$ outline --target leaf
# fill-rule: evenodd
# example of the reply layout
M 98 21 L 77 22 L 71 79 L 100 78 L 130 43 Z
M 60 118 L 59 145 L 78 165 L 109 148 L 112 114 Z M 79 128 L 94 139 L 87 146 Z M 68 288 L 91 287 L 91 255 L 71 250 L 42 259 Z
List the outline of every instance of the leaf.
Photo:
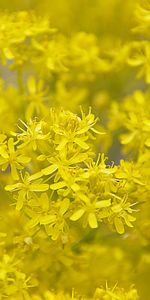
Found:
M 50 187 L 52 190 L 56 190 L 60 189 L 64 187 L 66 187 L 66 185 L 65 181 L 60 181 L 62 182 L 55 183 L 50 185 Z
M 116 230 L 119 234 L 122 234 L 126 231 L 124 229 L 124 225 L 121 219 L 122 218 L 116 217 L 114 219 L 114 223 Z
M 81 218 L 85 211 L 82 207 L 81 209 L 77 210 L 70 218 L 70 220 L 75 221 L 76 221 Z
M 49 175 L 56 171 L 58 169 L 57 165 L 54 164 L 54 165 L 49 166 L 41 170 L 42 174 L 45 175 Z
M 96 217 L 95 213 L 89 213 L 88 218 L 88 222 L 90 227 L 93 228 L 97 228 L 98 226 L 97 218 Z

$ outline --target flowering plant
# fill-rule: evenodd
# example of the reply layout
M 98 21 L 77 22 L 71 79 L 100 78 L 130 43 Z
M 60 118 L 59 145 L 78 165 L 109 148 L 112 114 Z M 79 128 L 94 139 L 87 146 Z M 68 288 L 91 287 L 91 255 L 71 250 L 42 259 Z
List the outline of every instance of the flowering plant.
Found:
M 13 6 L 6 0 L 7 10 L 2 10 L 0 16 L 0 63 L 1 67 L 0 92 L 0 208 L 0 299 L 21 300 L 143 300 L 148 299 L 149 291 L 148 279 L 150 275 L 150 256 L 149 252 L 150 240 L 150 208 L 149 204 L 150 180 L 150 118 L 149 97 L 150 71 L 149 62 L 150 44 L 149 40 L 150 8 L 148 1 L 141 5 L 138 0 L 128 0 L 120 6 L 118 0 L 101 2 L 96 0 L 92 9 L 88 1 L 79 0 L 86 9 L 83 17 L 75 0 L 52 3 L 52 1 L 31 1 L 31 6 L 34 10 L 29 9 L 25 0 L 21 4 L 16 0 Z M 78 18 L 80 26 L 73 23 L 71 9 Z M 90 28 L 87 22 L 90 13 L 94 18 Z M 59 18 L 59 13 L 64 13 L 65 20 Z M 122 22 L 119 30 L 116 19 Z M 121 20 L 117 14 L 120 8 Z

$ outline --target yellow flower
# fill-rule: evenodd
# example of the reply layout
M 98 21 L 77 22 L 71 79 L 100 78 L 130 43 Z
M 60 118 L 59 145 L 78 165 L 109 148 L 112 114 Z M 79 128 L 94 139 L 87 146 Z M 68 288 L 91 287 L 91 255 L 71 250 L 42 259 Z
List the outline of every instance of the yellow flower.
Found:
M 130 45 L 129 57 L 127 58 L 127 62 L 130 66 L 135 67 L 139 67 L 140 69 L 140 70 L 137 74 L 137 78 L 144 77 L 147 84 L 148 83 L 149 85 L 150 81 L 150 66 L 149 62 L 150 56 L 150 47 L 148 42 L 144 42 L 144 41 L 140 43 L 138 42 L 134 42 L 134 43 Z
M 98 226 L 98 220 L 97 222 L 98 216 L 98 211 L 103 208 L 105 208 L 111 206 L 111 199 L 103 200 L 98 201 L 96 200 L 92 202 L 90 200 L 87 196 L 81 193 L 78 193 L 78 196 L 82 202 L 80 203 L 82 204 L 80 208 L 76 210 L 70 218 L 70 220 L 75 221 L 79 220 L 84 214 L 83 226 L 86 227 L 87 225 L 87 224 L 92 228 L 97 228 Z
M 36 151 L 38 147 L 42 141 L 48 140 L 50 136 L 49 132 L 45 134 L 44 134 L 43 130 L 44 126 L 44 121 L 38 122 L 35 119 L 34 121 L 30 121 L 28 125 L 22 121 L 20 122 L 23 124 L 24 128 L 22 128 L 18 126 L 22 132 L 17 134 L 16 135 L 18 139 L 19 142 L 21 142 L 18 147 L 18 149 L 21 149 L 25 147 L 28 147 Z
M 46 115 L 47 113 L 46 106 L 47 98 L 47 92 L 44 88 L 44 81 L 42 80 L 37 81 L 33 76 L 30 76 L 28 79 L 27 88 L 28 86 L 28 95 L 25 95 L 24 97 L 24 101 L 28 101 L 29 103 L 27 106 L 26 115 L 25 113 L 27 121 L 31 122 L 30 121 L 35 115 L 40 117 Z
M 18 172 L 17 169 L 21 171 L 24 167 L 26 165 L 30 162 L 31 158 L 27 156 L 21 154 L 19 151 L 15 150 L 15 143 L 13 139 L 14 138 L 9 138 L 8 143 L 7 141 L 7 147 L 6 149 L 6 144 L 4 145 L 3 146 L 3 151 L 1 150 L 0 164 L 2 171 L 5 171 L 10 165 L 11 172 L 13 179 L 18 180 L 19 178 Z M 5 148 L 5 153 L 4 151 Z
M 50 185 L 42 183 L 42 181 L 41 179 L 37 180 L 34 180 L 34 176 L 32 179 L 32 174 L 30 177 L 29 173 L 26 172 L 23 178 L 23 176 L 21 177 L 22 181 L 11 185 L 7 185 L 5 188 L 6 191 L 17 193 L 17 201 L 16 208 L 17 210 L 21 210 L 24 204 L 34 193 L 39 192 L 43 192 L 48 190 Z

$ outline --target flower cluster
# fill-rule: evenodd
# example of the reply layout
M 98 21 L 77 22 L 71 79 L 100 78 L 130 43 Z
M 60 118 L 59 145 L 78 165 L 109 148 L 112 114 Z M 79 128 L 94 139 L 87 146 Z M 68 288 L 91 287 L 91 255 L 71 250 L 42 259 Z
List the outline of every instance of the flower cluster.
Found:
M 87 1 L 63 0 L 49 1 L 45 0 L 17 1 L 13 5 L 6 0 L 7 10 L 0 12 L 0 139 L 0 293 L 0 299 L 21 300 L 125 300 L 149 299 L 150 255 L 150 207 L 149 203 L 150 181 L 150 117 L 149 99 L 150 67 L 149 63 L 150 49 L 149 35 L 150 19 L 150 8 L 149 1 L 140 4 L 138 0 L 114 1 L 109 0 L 103 1 L 95 0 L 92 6 Z M 28 5 L 35 10 L 28 10 Z M 89 27 L 89 15 L 91 20 Z
M 100 155 L 95 163 L 93 159 L 94 154 L 92 142 L 95 138 L 95 134 L 102 134 L 94 127 L 97 121 L 91 111 L 87 116 L 83 112 L 81 117 L 67 111 L 51 109 L 47 117 L 42 121 L 33 120 L 28 124 L 23 123 L 19 133 L 12 133 L 16 138 L 2 139 L 2 157 L 1 168 L 4 173 L 10 167 L 10 179 L 11 184 L 5 186 L 5 190 L 11 192 L 16 203 L 16 209 L 24 211 L 29 216 L 30 220 L 27 224 L 27 228 L 31 229 L 35 227 L 45 228 L 47 234 L 51 236 L 53 240 L 57 240 L 59 237 L 64 238 L 64 236 L 68 237 L 68 230 L 70 226 L 74 226 L 72 222 L 78 222 L 81 218 L 83 227 L 98 228 L 101 221 L 106 221 L 112 225 L 117 232 L 121 234 L 125 232 L 124 224 L 130 227 L 135 219 L 134 213 L 138 199 L 136 192 L 139 186 L 144 185 L 139 172 L 134 165 L 131 166 L 122 162 L 120 166 L 116 166 L 107 164 L 104 155 Z M 22 151 L 24 155 L 19 154 Z

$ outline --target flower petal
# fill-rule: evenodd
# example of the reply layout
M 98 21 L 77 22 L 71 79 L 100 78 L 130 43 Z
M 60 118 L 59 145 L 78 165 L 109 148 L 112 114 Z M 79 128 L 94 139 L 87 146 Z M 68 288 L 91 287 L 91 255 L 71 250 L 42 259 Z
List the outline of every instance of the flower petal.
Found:
M 70 220 L 75 221 L 81 218 L 85 211 L 82 207 L 81 209 L 77 210 L 70 218 Z
M 90 227 L 93 228 L 97 228 L 98 226 L 97 218 L 96 217 L 95 213 L 89 213 L 88 218 L 88 222 Z

